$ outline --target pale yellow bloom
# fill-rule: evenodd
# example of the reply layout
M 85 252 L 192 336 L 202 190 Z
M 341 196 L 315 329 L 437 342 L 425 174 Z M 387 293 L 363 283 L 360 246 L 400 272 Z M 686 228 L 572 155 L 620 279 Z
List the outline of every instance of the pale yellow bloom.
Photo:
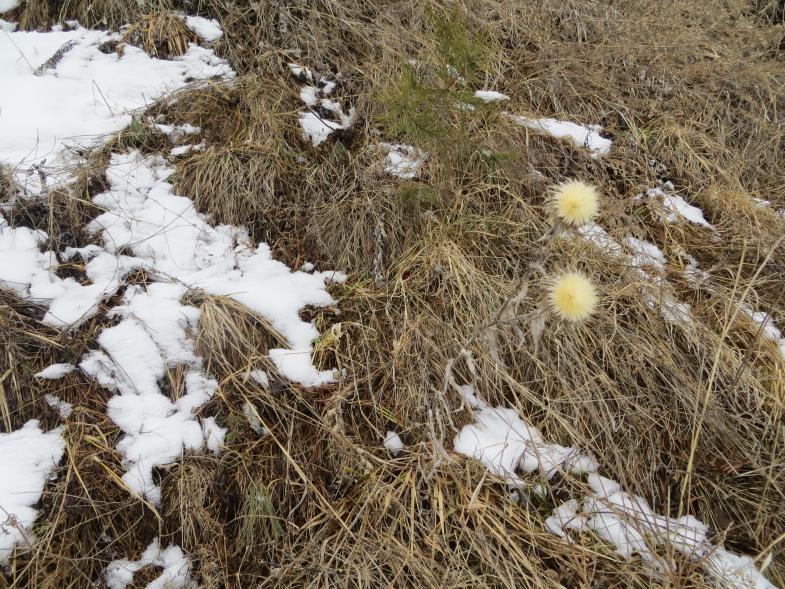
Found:
M 560 318 L 572 322 L 583 321 L 593 313 L 597 305 L 598 297 L 595 287 L 590 280 L 580 273 L 569 273 L 556 278 L 550 286 L 548 294 L 548 303 L 553 313 Z
M 552 212 L 558 219 L 568 225 L 577 227 L 586 224 L 596 217 L 599 209 L 599 197 L 597 189 L 593 186 L 577 180 L 573 180 L 560 184 L 553 188 L 549 201 Z

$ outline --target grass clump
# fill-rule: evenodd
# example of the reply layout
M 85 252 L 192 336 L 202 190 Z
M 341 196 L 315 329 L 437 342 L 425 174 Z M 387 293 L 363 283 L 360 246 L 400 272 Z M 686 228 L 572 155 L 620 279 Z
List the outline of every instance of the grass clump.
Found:
M 148 55 L 159 58 L 168 59 L 184 55 L 187 51 L 190 44 L 198 42 L 198 36 L 187 26 L 181 15 L 168 11 L 160 11 L 146 14 L 125 29 L 121 38 L 121 42 L 135 45 L 143 49 Z

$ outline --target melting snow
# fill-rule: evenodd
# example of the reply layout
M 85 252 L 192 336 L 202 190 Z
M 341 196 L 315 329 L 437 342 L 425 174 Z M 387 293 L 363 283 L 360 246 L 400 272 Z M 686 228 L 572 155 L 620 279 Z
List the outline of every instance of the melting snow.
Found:
M 17 544 L 29 544 L 35 539 L 31 529 L 38 512 L 32 507 L 40 500 L 44 486 L 61 459 L 64 452 L 64 442 L 61 436 L 62 427 L 45 433 L 40 430 L 37 420 L 30 420 L 20 429 L 10 433 L 0 433 L 0 473 L 4 473 L 0 480 L 0 564 L 7 564 L 13 547 Z
M 602 127 L 597 125 L 590 125 L 586 126 L 571 122 L 548 118 L 534 119 L 509 113 L 504 113 L 510 120 L 535 132 L 549 135 L 554 137 L 567 139 L 579 147 L 587 147 L 592 153 L 592 157 L 597 158 L 608 154 L 613 142 L 601 135 Z
M 413 179 L 418 175 L 421 167 L 427 158 L 427 154 L 413 146 L 400 144 L 380 143 L 380 146 L 388 151 L 385 159 L 384 168 L 387 173 L 402 179 Z
M 149 157 L 134 152 L 113 155 L 106 172 L 109 189 L 93 198 L 103 212 L 87 226 L 98 242 L 61 252 L 39 251 L 47 236 L 25 227 L 10 227 L 0 214 L 0 285 L 46 308 L 45 322 L 65 329 L 98 312 L 99 302 L 117 291 L 131 269 L 145 269 L 151 283 L 145 287 L 132 285 L 125 289 L 122 302 L 107 313 L 119 322 L 99 332 L 97 349 L 82 357 L 80 369 L 116 394 L 108 402 L 108 415 L 125 434 L 118 444 L 127 470 L 123 478 L 128 487 L 158 504 L 161 490 L 153 481 L 152 468 L 175 461 L 185 450 L 219 449 L 226 431 L 211 418 L 198 418 L 198 410 L 216 392 L 218 384 L 207 375 L 193 344 L 200 310 L 182 301 L 188 292 L 196 288 L 210 294 L 230 297 L 266 318 L 285 339 L 288 347 L 268 351 L 282 376 L 310 388 L 334 381 L 333 371 L 319 371 L 311 361 L 312 342 L 319 335 L 314 325 L 299 318 L 303 307 L 334 304 L 326 288 L 327 282 L 344 278 L 341 274 L 325 272 L 294 272 L 272 258 L 268 245 L 252 243 L 244 229 L 227 225 L 213 227 L 188 199 L 174 194 L 167 179 L 173 171 L 162 157 Z M 132 119 L 129 111 L 185 84 L 186 78 L 233 77 L 233 72 L 209 50 L 192 46 L 184 57 L 170 61 L 151 59 L 139 49 L 127 46 L 123 56 L 103 53 L 98 45 L 116 35 L 79 29 L 65 33 L 21 33 L 0 38 L 0 85 L 10 90 L 0 95 L 0 160 L 18 165 L 22 173 L 46 158 L 57 160 L 66 148 L 66 139 L 79 133 L 81 145 L 92 145 L 94 136 L 120 129 Z M 59 262 L 79 257 L 85 262 L 86 284 L 55 274 Z M 160 387 L 174 367 L 183 368 L 181 389 L 172 396 Z M 197 127 L 156 125 L 173 139 L 198 132 Z M 37 375 L 41 378 L 55 378 L 65 373 L 65 366 L 52 366 Z M 337 103 L 321 98 L 319 108 L 338 111 Z M 41 135 L 27 123 L 38 120 Z M 207 27 L 204 21 L 190 21 L 200 27 Z
M 396 456 L 404 449 L 404 445 L 400 437 L 396 432 L 392 431 L 387 431 L 386 435 L 384 439 L 384 445 L 387 450 L 394 456 Z
M 664 210 L 660 212 L 661 218 L 669 223 L 674 223 L 682 218 L 692 223 L 709 228 L 713 228 L 705 219 L 701 209 L 689 204 L 682 196 L 673 193 L 674 188 L 672 183 L 666 182 L 662 187 L 658 187 L 647 189 L 645 196 L 648 199 L 658 203 Z M 642 199 L 644 195 L 638 195 L 635 199 Z
M 55 396 L 50 394 L 45 394 L 44 399 L 48 405 L 57 411 L 61 418 L 65 419 L 70 416 L 73 408 L 73 405 L 69 403 L 62 400 Z
M 664 573 L 673 564 L 653 552 L 657 544 L 666 544 L 700 563 L 707 575 L 719 589 L 738 587 L 753 589 L 774 589 L 749 557 L 735 555 L 711 543 L 707 538 L 708 527 L 694 517 L 688 516 L 676 519 L 656 514 L 643 497 L 627 494 L 616 481 L 599 476 L 597 463 L 594 458 L 575 449 L 545 442 L 539 430 L 522 418 L 516 409 L 502 407 L 490 408 L 473 394 L 472 398 L 483 408 L 475 414 L 475 422 L 464 426 L 454 439 L 454 450 L 468 457 L 477 459 L 492 473 L 505 479 L 509 485 L 521 486 L 525 484 L 518 473 L 531 473 L 538 471 L 549 478 L 560 468 L 579 475 L 586 474 L 593 493 L 580 499 L 572 498 L 557 506 L 545 521 L 546 530 L 572 543 L 568 531 L 580 532 L 590 530 L 612 545 L 620 556 L 630 558 L 637 553 L 657 573 Z
M 337 130 L 349 128 L 355 121 L 355 108 L 350 108 L 348 113 L 344 112 L 342 105 L 337 101 L 327 97 L 335 88 L 336 84 L 323 77 L 319 77 L 310 69 L 291 62 L 288 66 L 292 74 L 296 77 L 308 83 L 300 89 L 300 98 L 307 108 L 299 113 L 299 120 L 303 139 L 310 141 L 314 146 L 318 146 L 328 139 L 331 134 Z
M 122 129 L 132 121 L 132 111 L 146 106 L 169 91 L 184 87 L 191 80 L 218 76 L 229 77 L 234 75 L 229 65 L 207 49 L 191 44 L 186 54 L 173 60 L 153 59 L 137 47 L 126 45 L 122 55 L 101 52 L 101 44 L 119 37 L 114 33 L 78 28 L 72 31 L 32 32 L 16 32 L 0 35 L 0 137 L 0 160 L 14 168 L 16 181 L 32 193 L 41 190 L 40 176 L 33 166 L 46 162 L 49 183 L 67 179 L 56 171 L 67 162 L 68 147 L 92 145 L 100 138 Z
M 60 363 L 58 364 L 53 364 L 35 374 L 34 377 L 42 379 L 50 379 L 52 380 L 61 378 L 75 369 L 74 364 L 64 363 Z
M 474 96 L 480 100 L 487 103 L 499 102 L 506 101 L 510 99 L 510 97 L 506 95 L 496 91 L 490 90 L 479 90 L 475 92 Z
M 208 43 L 212 43 L 221 37 L 223 34 L 221 27 L 217 20 L 196 16 L 185 16 L 184 19 L 186 26 L 199 36 L 203 40 Z
M 164 569 L 160 575 L 146 586 L 147 589 L 191 589 L 196 587 L 196 583 L 191 578 L 192 565 L 187 555 L 177 545 L 172 545 L 162 550 L 158 539 L 155 539 L 146 549 L 139 560 L 131 561 L 123 559 L 112 561 L 105 570 L 104 579 L 109 589 L 124 589 L 132 583 L 135 574 L 144 567 L 151 566 Z

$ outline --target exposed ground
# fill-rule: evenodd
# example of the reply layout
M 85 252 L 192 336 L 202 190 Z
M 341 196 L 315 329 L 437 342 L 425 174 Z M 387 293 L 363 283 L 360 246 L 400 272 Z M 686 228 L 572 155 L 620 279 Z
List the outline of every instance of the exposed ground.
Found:
M 773 584 L 785 587 L 785 360 L 776 340 L 739 308 L 745 303 L 785 329 L 785 174 L 785 128 L 780 117 L 785 99 L 785 8 L 780 1 L 702 0 L 391 2 L 372 0 L 264 2 L 221 1 L 28 0 L 3 18 L 37 30 L 74 18 L 87 27 L 114 28 L 131 22 L 124 41 L 166 58 L 183 53 L 193 35 L 166 11 L 179 10 L 219 20 L 225 32 L 214 48 L 237 72 L 236 80 L 188 87 L 158 104 L 88 157 L 79 182 L 40 201 L 17 204 L 8 212 L 10 224 L 45 229 L 50 250 L 87 244 L 86 224 L 100 212 L 89 199 L 106 188 L 109 155 L 133 149 L 152 155 L 172 148 L 147 117 L 200 127 L 205 148 L 175 159 L 174 189 L 215 222 L 242 225 L 288 266 L 346 271 L 347 281 L 329 287 L 338 305 L 305 310 L 321 334 L 312 357 L 317 368 L 339 370 L 337 382 L 309 389 L 277 376 L 266 352 L 281 340 L 266 320 L 228 297 L 191 291 L 188 302 L 200 309 L 196 348 L 220 389 L 199 411 L 228 430 L 220 453 L 190 452 L 154 473 L 163 494 L 159 508 L 124 487 L 119 427 L 106 415 L 110 392 L 78 370 L 50 382 L 32 376 L 53 363 L 79 363 L 111 320 L 99 314 L 68 334 L 42 323 L 43 308 L 0 289 L 0 432 L 14 431 L 35 417 L 46 430 L 65 423 L 65 458 L 41 499 L 32 547 L 19 547 L 0 579 L 0 587 L 79 588 L 101 583 L 106 565 L 120 557 L 136 561 L 153 539 L 179 545 L 192 558 L 192 579 L 201 587 L 702 587 L 713 584 L 699 562 L 658 546 L 674 563 L 663 576 L 637 556 L 625 558 L 594 532 L 580 532 L 568 542 L 546 530 L 545 521 L 563 500 L 588 494 L 585 476 L 527 474 L 512 494 L 509 483 L 453 449 L 455 435 L 475 418 L 457 389 L 467 383 L 490 405 L 514 408 L 549 440 L 593 454 L 601 472 L 669 517 L 692 515 L 709 525 L 712 543 L 753 558 Z M 578 238 L 541 239 L 551 227 L 545 200 L 550 186 L 574 178 L 593 184 L 601 193 L 599 223 L 617 242 L 631 236 L 656 244 L 665 255 L 667 292 L 689 306 L 690 320 L 667 321 L 656 304 L 663 296 L 629 259 Z M 297 62 L 337 82 L 334 96 L 357 113 L 353 123 L 315 147 L 300 134 L 301 86 L 287 63 Z M 589 276 L 601 292 L 596 314 L 581 324 L 533 320 L 549 276 L 574 269 Z M 602 158 L 570 143 L 512 124 L 503 112 L 601 125 L 613 147 Z M 428 156 L 415 179 L 386 175 L 379 140 L 414 145 Z M 669 183 L 668 190 L 701 209 L 710 228 L 679 218 L 665 223 L 659 201 L 635 196 Z M 511 97 L 501 105 L 472 99 L 478 89 L 494 89 Z M 74 405 L 65 420 L 43 400 L 48 393 Z M 405 448 L 395 456 L 383 445 L 387 431 L 398 432 Z M 176 397 L 182 389 L 182 372 L 172 368 L 165 387 Z M 271 376 L 266 388 L 247 376 L 261 365 Z M 689 255 L 709 277 L 691 280 Z M 158 574 L 141 570 L 133 581 L 141 588 Z M 9 200 L 16 189 L 5 179 L 0 188 Z M 85 279 L 77 264 L 59 269 Z M 150 278 L 140 271 L 132 282 L 145 286 Z

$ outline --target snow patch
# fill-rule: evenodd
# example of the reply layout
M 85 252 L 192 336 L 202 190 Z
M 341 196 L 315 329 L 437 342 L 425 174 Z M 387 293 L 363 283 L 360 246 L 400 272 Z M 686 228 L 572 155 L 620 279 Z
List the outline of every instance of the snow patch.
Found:
M 690 204 L 681 196 L 673 192 L 674 188 L 672 183 L 666 182 L 660 187 L 651 188 L 646 190 L 645 198 L 658 204 L 661 209 L 658 213 L 663 221 L 670 223 L 675 223 L 680 219 L 684 219 L 689 222 L 711 229 L 713 228 L 706 220 L 701 209 Z M 643 193 L 635 197 L 636 201 L 644 198 Z
M 267 374 L 264 370 L 258 369 L 250 372 L 249 377 L 259 384 L 265 388 L 269 388 L 269 378 Z
M 491 90 L 479 90 L 475 92 L 474 96 L 480 100 L 487 103 L 492 103 L 497 102 L 508 101 L 510 97 L 497 91 Z
M 326 290 L 327 281 L 344 279 L 341 274 L 293 272 L 283 264 L 272 259 L 268 245 L 261 243 L 254 247 L 243 229 L 229 226 L 212 227 L 187 198 L 173 194 L 171 185 L 166 180 L 173 171 L 161 157 L 146 157 L 136 152 L 113 155 L 107 174 L 110 189 L 93 199 L 105 211 L 88 226 L 100 237 L 110 254 L 126 251 L 157 280 L 145 289 L 133 285 L 126 290 L 122 304 L 111 310 L 109 316 L 122 318 L 118 324 L 102 331 L 98 338 L 100 348 L 84 358 L 79 366 L 102 385 L 117 393 L 108 403 L 108 414 L 125 433 L 117 448 L 124 454 L 127 471 L 123 478 L 132 490 L 145 495 L 153 504 L 160 502 L 160 489 L 153 481 L 152 468 L 175 461 L 184 450 L 219 449 L 224 431 L 208 421 L 199 422 L 194 413 L 215 393 L 218 384 L 204 374 L 201 359 L 195 354 L 193 338 L 199 316 L 198 309 L 181 301 L 190 289 L 200 289 L 210 294 L 228 296 L 267 318 L 292 347 L 268 351 L 282 375 L 305 386 L 318 386 L 334 381 L 333 371 L 318 371 L 311 362 L 312 341 L 319 335 L 312 323 L 304 322 L 298 314 L 305 305 L 323 306 L 335 303 Z M 160 384 L 173 366 L 185 366 L 185 389 L 176 402 L 160 391 Z
M 665 278 L 666 260 L 664 253 L 653 243 L 633 237 L 626 237 L 623 241 L 623 245 L 614 239 L 599 225 L 593 222 L 578 228 L 578 234 L 598 248 L 615 255 L 626 257 L 630 264 L 637 269 L 638 273 L 644 281 L 652 283 L 659 288 L 655 293 L 643 287 L 642 292 L 645 304 L 653 309 L 659 310 L 660 314 L 666 321 L 683 325 L 689 324 L 693 321 L 690 306 L 686 303 L 678 301 L 672 293 L 667 290 L 668 283 Z M 625 254 L 625 246 L 629 252 Z
M 0 160 L 14 168 L 14 180 L 29 192 L 38 193 L 42 188 L 41 176 L 35 166 L 46 163 L 45 174 L 47 184 L 65 183 L 70 177 L 60 169 L 70 161 L 69 148 L 92 146 L 102 138 L 123 128 L 132 122 L 132 112 L 148 105 L 166 93 L 186 86 L 190 80 L 201 80 L 218 76 L 226 78 L 235 76 L 230 66 L 206 48 L 191 45 L 185 55 L 172 60 L 153 59 L 139 48 L 127 45 L 122 54 L 101 52 L 100 47 L 105 42 L 119 39 L 118 34 L 78 27 L 70 31 L 33 32 L 21 31 L 0 35 L 0 134 Z
M 349 109 L 348 113 L 344 111 L 343 106 L 336 100 L 328 98 L 335 88 L 336 84 L 317 74 L 308 68 L 291 62 L 288 66 L 293 76 L 308 83 L 301 88 L 299 96 L 306 108 L 298 114 L 303 140 L 309 141 L 315 146 L 321 145 L 334 132 L 341 129 L 348 129 L 355 121 L 355 111 L 353 107 Z
M 69 417 L 73 409 L 73 405 L 60 399 L 52 394 L 45 394 L 44 399 L 49 406 L 57 411 L 61 418 L 65 419 Z
M 55 272 L 58 265 L 57 254 L 51 251 L 41 252 L 39 245 L 47 240 L 43 232 L 24 227 L 10 227 L 0 212 L 0 285 L 11 290 L 20 298 L 48 307 L 42 322 L 60 328 L 77 325 L 97 313 L 99 301 L 116 290 L 120 284 L 120 278 L 139 263 L 124 256 L 110 255 L 98 248 L 85 267 L 86 274 L 92 283 L 84 285 L 70 277 L 62 279 Z
M 746 303 L 741 303 L 739 308 L 744 314 L 748 316 L 753 323 L 758 326 L 764 338 L 777 344 L 781 356 L 785 359 L 785 338 L 779 328 L 774 324 L 773 320 L 769 314 L 762 311 L 756 310 Z
M 45 433 L 40 429 L 38 420 L 30 420 L 20 429 L 10 433 L 0 433 L 0 473 L 4 473 L 0 480 L 0 564 L 7 564 L 11 553 L 15 545 L 30 545 L 35 537 L 31 529 L 38 511 L 32 507 L 40 500 L 44 486 L 57 466 L 64 452 L 65 446 L 62 436 L 62 427 Z
M 502 407 L 493 408 L 486 406 L 475 414 L 475 422 L 463 427 L 454 439 L 453 444 L 455 451 L 468 457 L 477 459 L 492 473 L 506 479 L 512 486 L 524 483 L 516 471 L 530 473 L 538 471 L 550 479 L 562 467 L 575 474 L 596 471 L 596 462 L 589 456 L 580 454 L 576 449 L 545 443 L 539 430 L 521 418 L 516 410 Z
M 396 456 L 404 449 L 404 445 L 400 437 L 396 432 L 392 431 L 387 431 L 384 440 L 384 445 L 387 450 L 394 456 Z
M 139 560 L 131 561 L 123 559 L 112 561 L 105 570 L 104 579 L 109 589 L 124 589 L 133 583 L 134 575 L 144 567 L 151 566 L 164 569 L 160 575 L 147 585 L 147 589 L 194 589 L 196 584 L 191 577 L 192 565 L 188 556 L 183 552 L 181 548 L 173 544 L 161 550 L 159 539 L 155 539 L 143 553 Z
M 75 365 L 68 363 L 60 363 L 58 364 L 53 364 L 35 374 L 34 377 L 41 379 L 48 379 L 53 380 L 61 378 L 75 369 Z
M 196 16 L 185 16 L 184 21 L 187 27 L 199 36 L 205 43 L 213 43 L 223 35 L 223 31 L 217 20 Z
M 387 173 L 402 179 L 412 179 L 418 176 L 421 168 L 427 158 L 426 153 L 412 146 L 401 144 L 380 143 L 379 145 L 388 152 L 385 158 L 384 168 Z
M 707 538 L 708 526 L 693 516 L 673 518 L 655 513 L 644 498 L 624 492 L 616 481 L 592 473 L 586 478 L 594 492 L 579 501 L 571 499 L 557 507 L 546 521 L 546 528 L 553 533 L 570 541 L 567 530 L 579 531 L 590 530 L 612 545 L 619 556 L 629 559 L 637 554 L 655 573 L 663 574 L 674 566 L 672 562 L 654 552 L 657 546 L 670 546 L 676 551 L 699 563 L 712 584 L 719 589 L 726 589 L 730 587 L 754 589 L 773 589 L 774 585 L 770 583 L 756 567 L 752 558 L 736 555 L 711 543 Z
M 503 113 L 509 120 L 518 125 L 523 126 L 537 133 L 549 135 L 556 138 L 569 140 L 577 146 L 590 149 L 592 157 L 597 158 L 608 154 L 613 142 L 601 135 L 602 127 L 598 125 L 582 125 L 568 121 L 563 121 L 551 118 L 545 118 L 535 119 L 509 113 Z
M 574 449 L 546 442 L 537 428 L 521 417 L 517 410 L 503 407 L 491 408 L 472 391 L 472 397 L 482 409 L 475 413 L 475 422 L 463 427 L 454 440 L 454 450 L 468 457 L 477 459 L 492 473 L 503 478 L 510 486 L 523 487 L 525 483 L 518 473 L 531 473 L 538 471 L 549 479 L 561 468 L 575 475 L 585 475 L 593 493 L 581 498 L 571 498 L 556 507 L 544 523 L 547 530 L 569 542 L 573 541 L 568 532 L 592 531 L 611 545 L 620 556 L 627 558 L 637 555 L 656 573 L 663 574 L 674 565 L 653 550 L 659 545 L 667 545 L 699 563 L 718 589 L 737 587 L 753 589 L 775 589 L 749 557 L 736 555 L 712 544 L 707 538 L 708 527 L 694 517 L 670 518 L 655 513 L 644 498 L 626 493 L 618 482 L 598 475 L 598 462 L 591 456 Z
M 161 133 L 166 135 L 172 143 L 176 143 L 188 135 L 196 135 L 202 132 L 200 128 L 189 124 L 179 125 L 172 125 L 152 122 L 151 126 Z
M 599 248 L 613 254 L 619 255 L 623 255 L 623 247 L 605 231 L 606 230 L 595 222 L 591 222 L 578 228 L 578 234 Z
M 218 453 L 223 445 L 226 434 L 228 430 L 218 425 L 214 417 L 209 417 L 202 420 L 202 426 L 205 444 L 209 450 L 215 453 Z

